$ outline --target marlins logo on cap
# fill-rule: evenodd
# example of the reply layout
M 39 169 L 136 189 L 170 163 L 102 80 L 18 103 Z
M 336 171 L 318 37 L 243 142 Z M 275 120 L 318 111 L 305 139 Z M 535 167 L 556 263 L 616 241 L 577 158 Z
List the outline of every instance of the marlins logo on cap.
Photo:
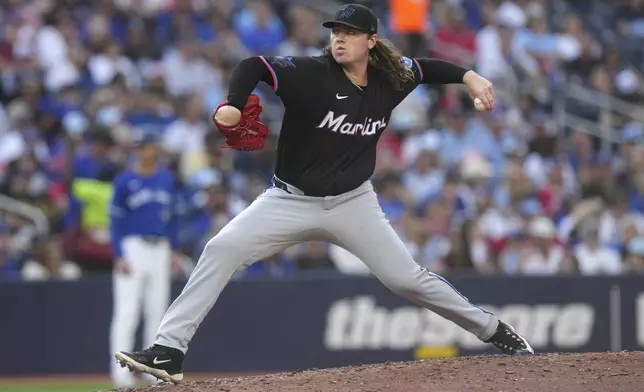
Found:
M 350 18 L 355 12 L 355 9 L 349 6 L 345 6 L 339 9 L 338 18 L 340 20 L 346 20 Z
M 374 13 L 366 6 L 359 4 L 348 4 L 339 8 L 336 12 L 334 19 L 323 23 L 323 27 L 332 28 L 339 26 L 345 26 L 354 28 L 368 34 L 376 34 L 378 31 L 378 19 Z

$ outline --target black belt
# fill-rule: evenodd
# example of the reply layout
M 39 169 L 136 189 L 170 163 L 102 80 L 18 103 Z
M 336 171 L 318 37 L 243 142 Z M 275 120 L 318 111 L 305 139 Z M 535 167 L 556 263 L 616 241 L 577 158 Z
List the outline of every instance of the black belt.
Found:
M 294 194 L 298 195 L 307 196 L 307 194 L 298 188 L 284 182 L 274 175 L 272 179 L 272 182 L 275 187 L 281 189 L 290 194 Z
M 146 242 L 153 245 L 156 245 L 166 241 L 168 239 L 167 238 L 163 236 L 153 235 L 146 235 L 144 236 L 140 236 L 141 239 Z

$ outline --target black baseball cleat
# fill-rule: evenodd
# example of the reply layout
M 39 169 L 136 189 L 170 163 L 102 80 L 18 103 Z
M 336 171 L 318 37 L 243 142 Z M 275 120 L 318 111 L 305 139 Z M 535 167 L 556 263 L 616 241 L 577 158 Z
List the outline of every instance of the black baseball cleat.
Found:
M 492 337 L 484 342 L 491 343 L 506 354 L 509 355 L 533 355 L 534 351 L 526 339 L 517 333 L 512 326 L 506 323 L 499 321 L 496 331 Z
M 131 353 L 125 352 L 118 352 L 114 355 L 122 367 L 126 367 L 131 371 L 149 374 L 163 381 L 178 384 L 183 380 L 183 365 L 184 355 L 181 351 L 176 349 L 158 345 L 154 345 L 143 350 Z

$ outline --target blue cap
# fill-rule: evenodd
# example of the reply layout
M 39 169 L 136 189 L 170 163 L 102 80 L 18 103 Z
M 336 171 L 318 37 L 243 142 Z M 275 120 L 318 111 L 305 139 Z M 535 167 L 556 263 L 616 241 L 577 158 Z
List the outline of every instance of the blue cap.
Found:
M 138 135 L 135 136 L 133 141 L 133 145 L 137 147 L 143 146 L 145 145 L 154 144 L 158 143 L 159 139 L 159 137 L 154 133 L 147 132 L 143 132 Z

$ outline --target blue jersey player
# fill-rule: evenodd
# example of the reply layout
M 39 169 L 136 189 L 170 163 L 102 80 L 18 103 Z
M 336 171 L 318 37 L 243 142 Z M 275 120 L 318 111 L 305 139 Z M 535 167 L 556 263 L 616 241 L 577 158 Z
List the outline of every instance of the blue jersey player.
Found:
M 113 194 L 110 209 L 112 242 L 115 258 L 115 269 L 113 275 L 113 314 L 110 336 L 112 351 L 125 347 L 133 350 L 136 329 L 142 312 L 144 320 L 144 343 L 153 343 L 161 320 L 169 304 L 173 259 L 173 251 L 177 246 L 176 200 L 175 179 L 171 172 L 159 164 L 157 139 L 154 135 L 144 134 L 135 144 L 136 161 L 132 167 L 120 173 L 114 181 Z M 111 369 L 112 381 L 117 388 L 134 386 L 134 378 L 130 373 L 113 362 Z

